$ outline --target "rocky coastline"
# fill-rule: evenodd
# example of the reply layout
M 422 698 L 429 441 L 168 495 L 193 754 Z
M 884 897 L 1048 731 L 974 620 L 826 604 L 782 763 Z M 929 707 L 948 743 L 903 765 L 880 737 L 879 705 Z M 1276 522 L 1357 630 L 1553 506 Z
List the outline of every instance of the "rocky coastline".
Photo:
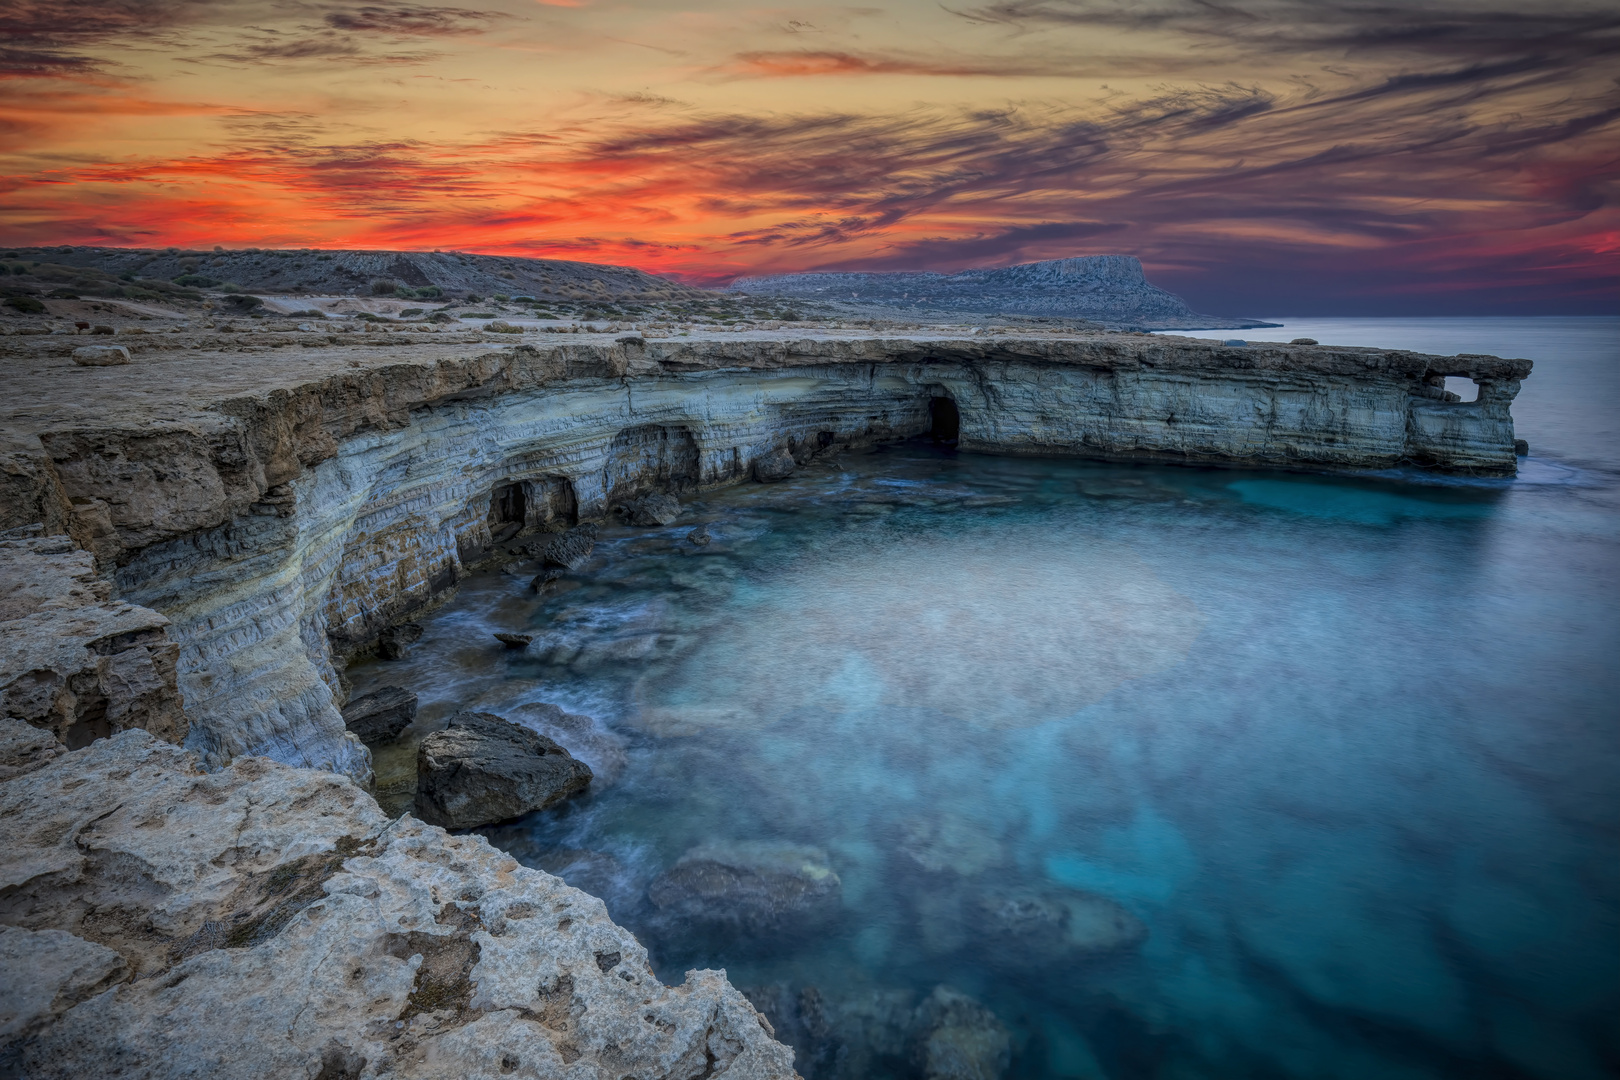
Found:
M 639 334 L 574 334 L 567 342 L 482 333 L 370 330 L 345 343 L 319 329 L 269 323 L 117 335 L 130 359 L 104 367 L 75 362 L 76 335 L 0 338 L 9 385 L 0 451 L 0 623 L 6 631 L 0 795 L 15 836 L 0 897 L 0 951 L 27 984 L 5 1001 L 4 1061 L 27 1077 L 106 1072 L 116 1059 L 127 1075 L 222 1074 L 227 1064 L 261 1060 L 263 1076 L 793 1076 L 793 1055 L 721 972 L 691 972 L 679 988 L 662 987 L 633 936 L 610 923 L 601 903 L 542 872 L 524 869 L 476 836 L 453 836 L 408 815 L 391 821 L 370 796 L 371 753 L 344 724 L 345 663 L 400 641 L 401 626 L 449 597 L 469 568 L 512 558 L 515 544 L 561 566 L 595 520 L 663 516 L 662 497 L 724 484 L 777 480 L 820 455 L 926 434 L 968 450 L 1288 468 L 1383 469 L 1408 465 L 1493 477 L 1515 471 L 1512 403 L 1529 361 L 1311 345 L 1240 345 L 1123 333 L 771 331 L 655 339 Z M 994 1061 L 1006 1041 L 974 1003 L 944 990 L 907 1009 L 923 1061 L 953 1040 L 977 1040 Z M 668 908 L 714 875 L 769 881 L 776 870 L 694 855 L 662 886 Z M 1445 392 L 1446 375 L 1479 383 L 1474 403 Z

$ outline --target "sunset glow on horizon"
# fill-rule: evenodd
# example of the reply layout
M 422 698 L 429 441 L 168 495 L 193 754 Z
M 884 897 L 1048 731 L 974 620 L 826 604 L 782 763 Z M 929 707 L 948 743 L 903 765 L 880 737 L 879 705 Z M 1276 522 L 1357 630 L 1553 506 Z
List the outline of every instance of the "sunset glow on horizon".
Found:
M 1600 312 L 1620 307 L 1620 161 L 1619 14 L 1612 3 L 1552 0 L 1530 12 L 1505 4 L 1420 3 L 1388 6 L 1277 0 L 1219 7 L 1185 0 L 1017 0 L 769 7 L 722 1 L 676 5 L 635 0 L 497 0 L 459 5 L 288 0 L 73 0 L 0 3 L 3 183 L 0 243 L 440 249 L 623 263 L 709 285 L 743 274 L 825 269 L 940 269 L 1112 252 L 1140 255 L 1154 280 L 1206 310 L 1234 312 Z

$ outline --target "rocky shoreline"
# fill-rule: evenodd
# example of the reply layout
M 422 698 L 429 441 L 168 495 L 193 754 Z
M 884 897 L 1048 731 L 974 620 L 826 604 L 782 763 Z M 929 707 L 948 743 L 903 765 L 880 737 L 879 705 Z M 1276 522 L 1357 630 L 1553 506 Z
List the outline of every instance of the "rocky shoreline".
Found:
M 1255 466 L 1365 469 L 1410 464 L 1479 475 L 1514 473 L 1511 404 L 1529 361 L 1303 345 L 1235 345 L 1133 334 L 756 332 L 655 340 L 639 335 L 578 335 L 566 343 L 512 343 L 503 335 L 369 330 L 344 344 L 317 330 L 263 323 L 116 335 L 130 362 L 91 367 L 75 361 L 76 335 L 12 335 L 0 341 L 9 386 L 0 452 L 0 620 L 8 641 L 0 681 L 6 724 L 0 790 L 14 834 L 0 907 L 5 970 L 27 973 L 5 1005 L 4 1052 L 23 1075 L 168 1074 L 181 1063 L 205 1076 L 263 1061 L 261 1075 L 792 1076 L 792 1055 L 720 972 L 692 972 L 680 988 L 662 988 L 633 937 L 609 922 L 600 902 L 505 857 L 477 837 L 455 837 L 408 816 L 390 822 L 369 795 L 370 751 L 343 723 L 344 663 L 401 641 L 401 624 L 448 598 L 468 568 L 519 553 L 567 566 L 571 529 L 614 513 L 660 520 L 668 494 L 786 475 L 821 454 L 925 434 L 982 452 L 1081 455 Z M 906 1011 L 925 1060 L 932 1031 L 977 1041 L 994 1060 L 998 1037 L 969 1002 L 944 991 Z M 688 882 L 776 873 L 693 856 L 661 890 L 674 911 Z M 1479 400 L 1464 404 L 1442 389 L 1447 374 L 1478 381 Z

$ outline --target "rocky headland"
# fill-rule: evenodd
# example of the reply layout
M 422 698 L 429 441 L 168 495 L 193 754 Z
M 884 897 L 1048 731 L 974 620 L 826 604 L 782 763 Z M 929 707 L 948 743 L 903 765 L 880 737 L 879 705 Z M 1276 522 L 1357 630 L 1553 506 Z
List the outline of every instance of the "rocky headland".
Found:
M 793 1057 L 721 972 L 694 971 L 675 989 L 657 982 L 636 939 L 610 922 L 600 902 L 469 837 L 381 811 L 370 794 L 371 752 L 344 724 L 347 661 L 413 641 L 412 618 L 447 599 L 471 567 L 509 561 L 520 548 L 564 566 L 600 520 L 666 517 L 663 495 L 784 476 L 823 454 L 921 435 L 982 452 L 1081 455 L 1251 466 L 1380 469 L 1404 464 L 1481 475 L 1514 473 L 1512 403 L 1529 361 L 1311 345 L 1241 345 L 1124 333 L 817 326 L 673 334 L 518 323 L 516 330 L 368 320 L 356 326 L 210 315 L 112 318 L 95 344 L 123 346 L 128 362 L 89 366 L 77 360 L 91 330 L 9 316 L 0 356 L 10 393 L 0 408 L 0 627 L 5 633 L 0 791 L 10 843 L 0 905 L 5 1063 L 23 1075 L 499 1076 L 790 1076 Z M 723 878 L 765 899 L 736 907 L 738 925 L 777 918 L 786 880 L 797 903 L 820 914 L 836 882 L 795 864 L 699 851 L 673 870 L 659 895 L 673 912 Z M 1005 1061 L 1005 1034 L 980 1006 L 944 990 L 904 1008 L 912 1060 Z M 1134 940 L 1135 926 L 1107 905 L 986 893 L 974 916 L 1037 928 L 1067 949 Z M 385 732 L 410 701 L 371 701 L 367 719 Z M 1478 401 L 1462 403 L 1442 388 L 1448 374 L 1479 382 Z
M 933 272 L 820 272 L 741 277 L 729 289 L 754 296 L 820 300 L 858 309 L 963 314 L 1019 315 L 1093 321 L 1105 326 L 1141 329 L 1248 328 L 1274 325 L 1255 320 L 1206 315 L 1193 311 L 1181 298 L 1148 282 L 1141 263 L 1135 256 L 1105 255 L 1050 260 L 1005 267 L 967 269 L 953 274 Z

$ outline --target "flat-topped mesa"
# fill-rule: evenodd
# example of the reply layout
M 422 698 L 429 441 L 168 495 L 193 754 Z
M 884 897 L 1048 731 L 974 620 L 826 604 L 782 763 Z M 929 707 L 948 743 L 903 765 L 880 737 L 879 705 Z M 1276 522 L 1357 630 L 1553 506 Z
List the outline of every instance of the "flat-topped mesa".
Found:
M 814 272 L 737 278 L 729 289 L 753 295 L 827 300 L 874 307 L 1056 317 L 1151 329 L 1236 328 L 1272 325 L 1254 320 L 1232 319 L 1196 313 L 1179 297 L 1148 282 L 1138 257 L 1125 255 L 1097 255 L 1043 261 L 1005 267 L 973 268 L 950 274 L 934 272 Z
M 5 442 L 0 444 L 0 529 L 37 523 L 93 552 L 126 601 L 167 616 L 190 731 L 185 743 L 214 768 L 247 753 L 367 777 L 370 754 L 343 727 L 339 668 L 393 626 L 447 597 L 468 568 L 497 554 L 494 537 L 591 521 L 651 491 L 677 492 L 743 481 L 785 461 L 934 432 L 972 450 L 1262 466 L 1382 469 L 1408 463 L 1472 474 L 1512 476 L 1515 464 L 1511 403 L 1531 363 L 1483 356 L 1436 357 L 1380 349 L 1250 344 L 1122 334 L 924 335 L 765 332 L 664 339 L 571 334 L 569 343 L 497 346 L 415 333 L 368 332 L 367 343 L 340 347 L 290 328 L 231 334 L 127 336 L 133 362 L 103 369 L 75 366 L 71 338 L 8 338 Z M 1448 374 L 1475 379 L 1479 400 L 1463 403 L 1442 388 Z

